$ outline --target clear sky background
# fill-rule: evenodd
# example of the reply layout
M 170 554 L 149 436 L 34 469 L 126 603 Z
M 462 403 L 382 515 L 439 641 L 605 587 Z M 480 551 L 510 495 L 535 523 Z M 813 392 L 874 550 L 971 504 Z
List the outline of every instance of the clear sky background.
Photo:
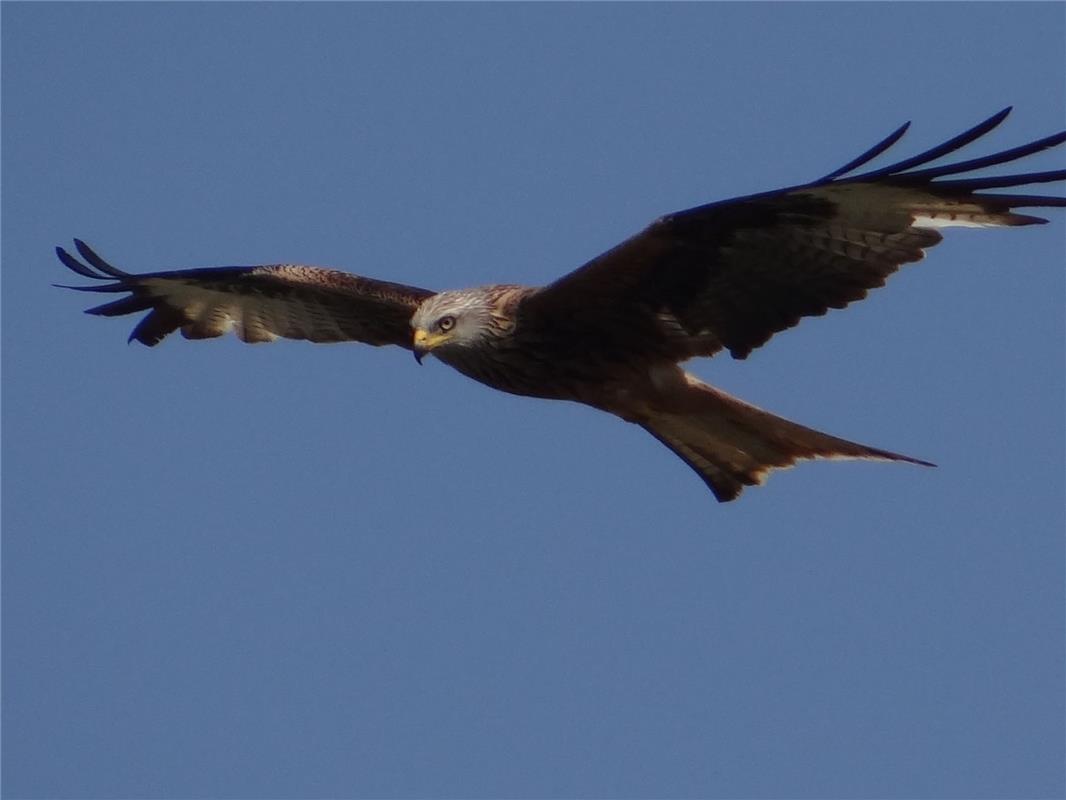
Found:
M 1059 131 L 1066 109 L 1063 4 L 716 5 L 3 4 L 3 787 L 5 797 L 1050 797 L 1063 795 L 1064 222 L 1009 231 L 960 231 L 865 302 L 782 334 L 742 363 L 723 357 L 692 366 L 699 375 L 753 402 L 822 430 L 938 462 L 939 469 L 872 463 L 805 464 L 722 506 L 678 459 L 637 428 L 578 406 L 504 396 L 395 348 L 170 340 L 154 350 L 124 343 L 135 319 L 105 320 L 80 313 L 98 299 L 51 287 L 73 280 L 52 253 L 77 235 L 128 270 L 290 261 L 324 265 L 436 289 L 492 282 L 542 283 L 576 267 L 668 210 L 813 179 L 846 162 L 908 118 L 915 123 L 898 153 L 911 155 L 1014 103 L 1015 114 L 966 158 Z M 1030 169 L 1062 167 L 1062 153 L 1031 158 Z

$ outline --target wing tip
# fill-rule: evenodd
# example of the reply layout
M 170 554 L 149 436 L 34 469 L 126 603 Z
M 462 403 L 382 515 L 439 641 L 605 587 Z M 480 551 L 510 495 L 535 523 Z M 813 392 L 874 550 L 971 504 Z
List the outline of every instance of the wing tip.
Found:
M 992 115 L 986 123 L 987 124 L 997 125 L 1004 121 L 1013 111 L 1013 105 L 1006 105 L 1004 108 Z

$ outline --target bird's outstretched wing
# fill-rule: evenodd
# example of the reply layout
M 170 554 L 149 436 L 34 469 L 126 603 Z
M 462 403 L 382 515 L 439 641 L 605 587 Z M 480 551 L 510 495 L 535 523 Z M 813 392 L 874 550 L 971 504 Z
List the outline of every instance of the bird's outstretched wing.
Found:
M 528 298 L 522 312 L 535 324 L 564 329 L 572 342 L 630 357 L 652 356 L 679 359 L 726 350 L 739 359 L 800 320 L 863 298 L 903 264 L 921 259 L 924 250 L 942 240 L 938 229 L 950 226 L 1013 226 L 1047 222 L 1041 218 L 1013 212 L 1017 208 L 1066 206 L 1064 197 L 981 192 L 1066 179 L 1066 170 L 963 178 L 958 175 L 1013 161 L 1066 142 L 1066 131 L 992 155 L 943 166 L 927 165 L 988 133 L 1007 117 L 1008 108 L 947 142 L 890 166 L 847 177 L 893 145 L 905 132 L 909 123 L 845 166 L 810 184 L 705 205 L 662 217 L 643 231 Z
M 245 342 L 268 342 L 280 337 L 318 342 L 356 341 L 374 345 L 396 344 L 411 349 L 410 317 L 421 301 L 435 293 L 429 290 L 361 277 L 340 271 L 297 265 L 243 266 L 192 269 L 133 275 L 112 267 L 82 241 L 75 239 L 76 249 L 86 263 L 82 263 L 61 247 L 55 250 L 61 262 L 82 277 L 111 281 L 102 285 L 65 287 L 83 291 L 130 294 L 122 298 L 87 310 L 90 314 L 113 316 L 149 311 L 128 337 L 151 347 L 176 330 L 191 339 L 218 337 L 231 329 Z

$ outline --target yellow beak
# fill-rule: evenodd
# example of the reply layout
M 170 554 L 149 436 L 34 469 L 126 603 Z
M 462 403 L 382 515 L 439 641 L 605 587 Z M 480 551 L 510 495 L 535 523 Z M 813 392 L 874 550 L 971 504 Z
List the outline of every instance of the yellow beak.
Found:
M 415 329 L 413 336 L 412 348 L 417 362 L 421 364 L 423 357 L 429 353 L 436 347 L 448 339 L 450 335 L 442 332 L 433 334 L 421 329 Z

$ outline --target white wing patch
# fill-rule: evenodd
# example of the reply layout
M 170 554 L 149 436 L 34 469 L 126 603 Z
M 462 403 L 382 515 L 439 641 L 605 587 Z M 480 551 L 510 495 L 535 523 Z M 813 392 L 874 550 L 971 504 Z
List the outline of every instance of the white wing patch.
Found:
M 937 229 L 951 227 L 983 228 L 1002 227 L 1009 225 L 995 217 L 990 215 L 968 214 L 919 214 L 914 217 L 913 227 Z

